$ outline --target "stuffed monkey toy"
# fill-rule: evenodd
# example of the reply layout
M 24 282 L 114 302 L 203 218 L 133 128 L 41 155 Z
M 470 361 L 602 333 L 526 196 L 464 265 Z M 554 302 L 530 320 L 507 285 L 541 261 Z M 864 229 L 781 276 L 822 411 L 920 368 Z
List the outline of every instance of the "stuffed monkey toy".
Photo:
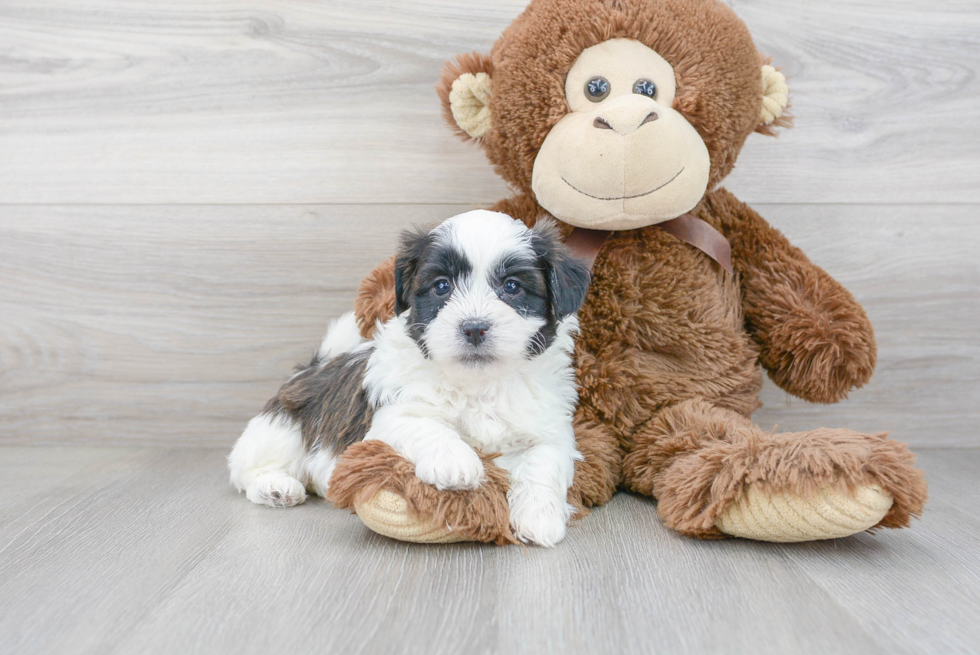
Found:
M 871 529 L 904 527 L 923 510 L 926 481 L 905 446 L 880 435 L 826 427 L 798 433 L 770 433 L 748 418 L 760 406 L 761 366 L 779 387 L 810 402 L 834 403 L 870 379 L 876 362 L 876 343 L 867 315 L 849 292 L 746 205 L 719 185 L 732 169 L 745 139 L 753 133 L 771 136 L 788 125 L 786 81 L 757 50 L 744 23 L 718 0 L 534 0 L 494 44 L 491 54 L 464 54 L 446 65 L 437 88 L 447 121 L 464 140 L 474 141 L 517 194 L 492 207 L 530 225 L 547 216 L 557 219 L 568 241 L 594 261 L 592 283 L 580 317 L 576 355 L 580 402 L 574 422 L 581 461 L 568 500 L 583 509 L 606 503 L 619 488 L 655 497 L 662 522 L 682 534 L 702 538 L 730 536 L 781 542 L 836 538 Z M 441 492 L 415 479 L 412 465 L 378 441 L 349 447 L 332 478 L 329 496 L 338 506 L 355 508 L 362 521 L 377 532 L 408 541 L 514 541 L 508 522 L 506 474 L 488 462 L 486 483 L 478 490 Z M 385 262 L 363 281 L 357 301 L 357 316 L 365 337 L 394 311 L 392 263 Z

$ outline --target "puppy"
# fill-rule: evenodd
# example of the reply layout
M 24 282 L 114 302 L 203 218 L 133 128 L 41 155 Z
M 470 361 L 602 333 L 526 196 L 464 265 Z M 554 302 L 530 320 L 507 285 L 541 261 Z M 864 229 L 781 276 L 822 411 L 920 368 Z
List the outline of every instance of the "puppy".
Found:
M 590 278 L 586 263 L 572 258 L 550 222 L 531 229 L 503 214 L 479 210 L 452 217 L 433 230 L 403 234 L 395 265 L 396 317 L 378 326 L 373 341 L 362 342 L 352 313 L 341 317 L 330 329 L 312 362 L 293 376 L 249 424 L 229 457 L 232 483 L 253 502 L 282 508 L 304 502 L 307 489 L 324 496 L 337 459 L 349 445 L 362 439 L 382 439 L 413 464 L 418 478 L 442 490 L 478 488 L 484 478 L 484 465 L 474 449 L 502 454 L 495 460 L 510 476 L 508 499 L 514 533 L 524 541 L 551 547 L 563 539 L 573 509 L 566 500 L 578 455 L 572 425 L 577 396 L 572 362 L 573 338 L 579 326 L 575 314 L 584 299 Z

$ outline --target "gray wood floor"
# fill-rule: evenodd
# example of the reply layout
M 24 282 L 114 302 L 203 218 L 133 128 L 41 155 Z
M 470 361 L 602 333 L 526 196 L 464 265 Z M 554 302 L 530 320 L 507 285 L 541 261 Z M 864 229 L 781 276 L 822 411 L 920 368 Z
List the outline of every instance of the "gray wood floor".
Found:
M 977 478 L 980 451 L 924 451 L 919 458 L 930 479 L 931 500 L 926 515 L 910 529 L 802 545 L 770 545 L 737 540 L 701 542 L 680 537 L 661 527 L 650 500 L 622 493 L 570 531 L 568 539 L 555 549 L 463 545 L 419 546 L 400 543 L 372 534 L 351 515 L 318 501 L 285 511 L 254 506 L 227 485 L 222 450 L 202 449 L 0 447 L 0 641 L 4 653 L 450 653 L 861 653 L 967 653 L 980 651 L 980 488 Z

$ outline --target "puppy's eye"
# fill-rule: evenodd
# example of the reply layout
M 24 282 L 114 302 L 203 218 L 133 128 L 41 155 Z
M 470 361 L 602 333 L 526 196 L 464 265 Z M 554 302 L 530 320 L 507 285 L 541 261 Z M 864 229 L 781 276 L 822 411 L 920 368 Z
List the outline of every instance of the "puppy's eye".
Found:
M 521 290 L 521 285 L 515 280 L 511 279 L 507 280 L 503 286 L 503 290 L 506 294 L 513 295 L 517 293 Z
M 436 295 L 445 295 L 451 291 L 452 286 L 448 279 L 442 278 L 437 280 L 436 280 L 432 287 L 433 291 Z
M 646 96 L 652 99 L 656 94 L 656 86 L 652 81 L 641 78 L 636 81 L 633 86 L 633 93 Z
M 596 76 L 589 80 L 585 86 L 585 94 L 588 99 L 593 102 L 600 102 L 610 94 L 610 84 L 606 78 L 600 76 Z

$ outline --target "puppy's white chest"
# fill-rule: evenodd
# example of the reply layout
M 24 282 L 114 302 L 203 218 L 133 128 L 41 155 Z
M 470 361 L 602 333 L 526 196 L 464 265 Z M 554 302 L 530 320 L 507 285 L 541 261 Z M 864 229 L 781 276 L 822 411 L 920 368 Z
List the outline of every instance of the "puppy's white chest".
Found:
M 533 437 L 514 424 L 505 408 L 500 407 L 497 400 L 493 398 L 479 397 L 467 399 L 457 419 L 460 435 L 466 443 L 485 452 L 501 452 L 506 453 L 522 450 L 532 445 Z

